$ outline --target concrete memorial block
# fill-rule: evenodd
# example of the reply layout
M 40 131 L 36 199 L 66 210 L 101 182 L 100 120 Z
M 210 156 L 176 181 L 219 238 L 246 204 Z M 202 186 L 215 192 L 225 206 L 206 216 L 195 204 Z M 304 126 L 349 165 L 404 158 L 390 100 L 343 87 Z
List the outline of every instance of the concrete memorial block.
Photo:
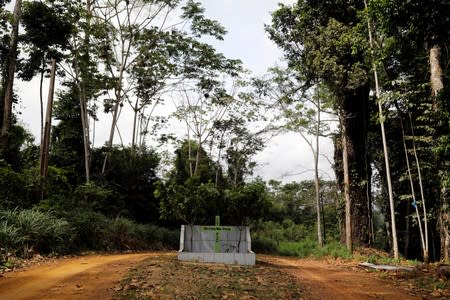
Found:
M 255 265 L 255 255 L 251 250 L 251 241 L 249 227 L 245 226 L 220 226 L 220 220 L 216 216 L 216 226 L 186 225 L 182 225 L 180 235 L 180 249 L 177 256 L 179 260 L 204 262 L 211 263 L 237 264 L 244 265 Z

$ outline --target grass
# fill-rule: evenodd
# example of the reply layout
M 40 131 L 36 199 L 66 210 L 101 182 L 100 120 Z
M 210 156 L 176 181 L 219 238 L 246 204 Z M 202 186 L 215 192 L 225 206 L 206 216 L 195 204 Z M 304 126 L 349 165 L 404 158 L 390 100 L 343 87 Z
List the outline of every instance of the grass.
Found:
M 351 259 L 352 257 L 351 253 L 343 246 L 336 242 L 332 242 L 325 245 L 322 248 L 318 246 L 317 242 L 309 239 L 304 240 L 299 242 L 280 242 L 278 249 L 278 254 L 288 256 L 293 256 L 301 258 L 310 257 L 322 258 L 323 257 L 331 257 L 336 258 Z
M 258 262 L 255 266 L 245 266 L 214 264 L 202 264 L 178 261 L 174 255 L 160 255 L 159 257 L 146 260 L 130 272 L 126 279 L 124 279 L 116 289 L 115 299 L 300 299 L 303 295 L 303 289 L 293 277 L 282 272 L 276 267 Z

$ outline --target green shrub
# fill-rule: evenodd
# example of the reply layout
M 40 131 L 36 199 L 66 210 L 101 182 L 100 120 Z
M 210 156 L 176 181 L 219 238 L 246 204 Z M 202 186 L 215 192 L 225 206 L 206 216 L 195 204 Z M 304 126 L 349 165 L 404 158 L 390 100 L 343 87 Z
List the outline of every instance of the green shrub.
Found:
M 179 249 L 180 231 L 178 230 L 171 230 L 164 228 L 159 227 L 156 231 L 152 232 L 154 233 L 153 239 L 157 242 L 159 241 L 161 243 L 162 249 L 168 249 L 175 250 Z
M 142 225 L 146 228 L 145 236 L 148 247 L 153 250 L 176 250 L 179 248 L 179 244 L 180 230 L 171 230 L 153 225 Z
M 13 238 L 17 241 L 21 241 L 12 245 L 10 241 L 9 244 L 14 247 L 14 252 L 20 255 L 28 256 L 30 253 L 37 252 L 45 254 L 47 253 L 65 251 L 68 244 L 68 240 L 70 236 L 71 230 L 69 223 L 65 220 L 56 218 L 51 212 L 43 212 L 34 209 L 5 211 L 0 212 L 0 220 L 3 224 L 3 229 L 5 233 L 5 240 L 7 233 L 10 238 Z M 23 250 L 22 254 L 19 250 Z
M 118 217 L 114 219 L 110 219 L 99 213 L 88 210 L 73 211 L 67 215 L 70 219 L 57 218 L 49 211 L 43 212 L 35 209 L 25 210 L 0 211 L 0 262 L 4 261 L 7 252 L 26 257 L 36 252 L 43 254 L 67 252 L 74 252 L 86 250 L 115 251 L 153 249 L 151 250 L 177 249 L 179 241 L 179 230 L 171 230 L 148 224 L 138 224 L 133 221 L 123 217 Z
M 0 224 L 0 266 L 5 264 L 7 261 L 7 257 L 9 252 L 19 248 L 23 241 L 23 240 L 19 233 L 19 228 L 9 225 L 7 221 L 2 221 Z
M 284 242 L 280 243 L 279 248 L 279 252 L 281 255 L 301 257 L 301 258 L 310 256 L 317 252 L 318 247 L 317 242 L 310 239 L 304 239 L 304 240 L 297 242 Z
M 260 239 L 252 240 L 251 247 L 253 252 L 257 253 L 270 254 L 278 254 L 278 248 L 276 242 L 270 239 L 262 238 Z
M 102 214 L 91 211 L 77 211 L 71 216 L 70 221 L 73 228 L 73 239 L 72 251 L 87 250 L 107 250 L 108 246 L 107 237 L 109 219 L 108 219 Z
M 335 258 L 339 258 L 350 259 L 353 255 L 348 251 L 346 247 L 338 242 L 333 241 L 329 243 L 325 244 L 323 248 L 319 249 L 318 255 L 316 254 L 317 257 L 321 257 L 326 256 Z
M 109 223 L 108 230 L 109 239 L 109 243 L 110 247 L 114 250 L 127 250 L 138 249 L 142 248 L 143 244 L 138 238 L 139 237 L 138 230 L 139 226 L 131 220 L 121 217 L 117 217 Z

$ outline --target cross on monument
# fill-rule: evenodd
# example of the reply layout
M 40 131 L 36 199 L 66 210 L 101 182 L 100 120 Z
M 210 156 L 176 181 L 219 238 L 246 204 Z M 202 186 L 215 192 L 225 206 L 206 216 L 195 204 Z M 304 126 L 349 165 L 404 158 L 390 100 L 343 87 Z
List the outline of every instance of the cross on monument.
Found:
M 215 216 L 215 251 L 216 253 L 220 252 L 220 230 L 221 232 L 220 223 L 220 216 Z
M 220 226 L 220 216 L 215 216 L 215 226 L 213 227 L 204 226 L 202 229 L 202 230 L 209 231 L 215 231 L 215 238 L 214 251 L 215 253 L 219 253 L 221 252 L 220 235 L 221 231 L 230 231 L 231 229 L 230 227 L 226 227 Z

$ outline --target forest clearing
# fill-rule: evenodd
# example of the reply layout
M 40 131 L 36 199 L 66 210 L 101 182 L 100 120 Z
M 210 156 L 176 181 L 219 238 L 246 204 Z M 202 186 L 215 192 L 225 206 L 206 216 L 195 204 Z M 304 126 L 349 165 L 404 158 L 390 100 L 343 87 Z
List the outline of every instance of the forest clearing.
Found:
M 450 0 L 95 0 L 0 0 L 0 275 L 0 294 L 17 292 L 13 285 L 30 281 L 27 291 L 67 297 L 83 295 L 95 297 L 94 282 L 105 297 L 195 298 L 200 294 L 207 298 L 292 298 L 363 297 L 400 299 L 402 297 L 447 298 L 450 273 L 450 12 Z M 183 263 L 156 251 L 173 251 L 181 249 L 178 259 L 243 264 L 238 266 Z M 405 264 L 412 269 L 398 271 L 372 270 L 370 264 L 393 265 Z M 9 272 L 38 257 L 50 262 L 21 271 Z M 67 258 L 82 253 L 102 253 L 106 255 Z M 49 285 L 45 276 L 58 279 L 59 285 Z M 114 254 L 135 252 L 143 254 L 118 256 Z
M 390 275 L 380 272 L 369 272 L 359 267 L 355 261 L 346 261 L 331 259 L 300 259 L 263 255 L 259 256 L 255 267 L 245 267 L 233 265 L 188 263 L 177 261 L 175 253 L 157 252 L 153 253 L 111 255 L 92 255 L 49 261 L 7 274 L 0 278 L 0 299 L 184 299 L 359 299 L 390 299 L 394 300 L 423 299 L 446 299 L 450 294 L 450 289 L 431 290 L 415 286 L 412 279 L 433 277 L 430 273 L 423 275 L 416 274 L 412 276 L 395 272 Z M 410 281 L 405 280 L 409 276 Z

